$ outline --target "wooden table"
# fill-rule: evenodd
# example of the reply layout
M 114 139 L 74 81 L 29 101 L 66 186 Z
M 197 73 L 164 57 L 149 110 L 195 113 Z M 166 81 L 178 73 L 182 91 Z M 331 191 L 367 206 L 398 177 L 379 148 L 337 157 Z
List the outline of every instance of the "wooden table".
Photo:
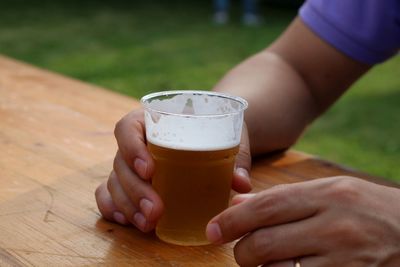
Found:
M 102 219 L 95 202 L 94 191 L 98 184 L 106 179 L 111 169 L 116 147 L 113 135 L 114 124 L 123 115 L 140 105 L 133 99 L 7 58 L 0 56 L 0 262 L 0 266 L 72 266 L 91 265 L 114 266 L 235 266 L 232 250 L 233 245 L 194 247 L 182 247 L 166 244 L 158 240 L 154 234 L 144 234 L 133 228 L 120 226 Z M 273 157 L 257 160 L 252 171 L 254 191 L 258 191 L 276 184 L 302 181 L 331 175 L 353 175 L 380 182 L 384 181 L 299 152 L 290 151 Z

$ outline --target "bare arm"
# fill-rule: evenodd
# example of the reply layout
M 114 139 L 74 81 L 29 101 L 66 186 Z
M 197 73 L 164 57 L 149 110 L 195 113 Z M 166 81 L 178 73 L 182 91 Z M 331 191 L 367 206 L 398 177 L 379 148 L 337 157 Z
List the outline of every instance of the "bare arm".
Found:
M 296 18 L 284 33 L 274 43 L 264 50 L 248 59 L 233 69 L 215 86 L 214 90 L 226 92 L 241 96 L 248 100 L 249 108 L 246 114 L 246 121 L 248 128 L 252 153 L 254 155 L 281 149 L 287 148 L 294 143 L 308 124 L 327 109 L 355 81 L 368 70 L 369 66 L 360 63 L 349 58 L 322 40 L 309 29 L 300 19 Z
M 398 206 L 393 204 L 400 202 L 400 190 L 375 184 L 351 177 L 331 177 L 305 182 L 279 185 L 255 194 L 238 195 L 231 201 L 234 205 L 212 219 L 209 223 L 206 231 L 208 239 L 215 243 L 224 243 L 241 238 L 234 246 L 235 259 L 240 266 L 295 266 L 297 261 L 303 266 L 343 266 L 358 265 L 400 266 L 400 250 L 398 245 L 400 238 L 400 216 Z M 347 57 L 316 36 L 297 18 L 280 38 L 265 50 L 250 58 L 229 72 L 214 89 L 242 96 L 249 101 L 249 108 L 246 116 L 251 148 L 253 155 L 286 148 L 294 143 L 308 124 L 330 106 L 363 74 L 368 71 L 369 66 L 361 64 Z
M 369 68 L 346 57 L 316 37 L 300 20 L 296 19 L 284 34 L 267 49 L 250 58 L 229 72 L 214 89 L 242 96 L 248 100 L 250 104 L 246 117 L 253 155 L 286 148 L 295 142 L 305 127 L 331 104 L 360 76 Z M 163 203 L 148 181 L 154 171 L 154 163 L 145 145 L 143 114 L 141 110 L 135 110 L 128 114 L 117 123 L 115 133 L 119 148 L 109 179 L 96 189 L 96 198 L 99 208 L 105 218 L 124 224 L 132 224 L 144 232 L 153 230 L 163 210 Z M 248 192 L 251 188 L 248 172 L 251 167 L 246 134 L 244 134 L 237 160 L 232 187 L 239 192 Z

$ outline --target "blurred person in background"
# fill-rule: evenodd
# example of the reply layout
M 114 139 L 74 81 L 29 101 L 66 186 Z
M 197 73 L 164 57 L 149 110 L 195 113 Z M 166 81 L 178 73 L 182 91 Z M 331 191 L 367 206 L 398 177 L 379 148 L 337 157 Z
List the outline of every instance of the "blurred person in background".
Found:
M 396 0 L 308 0 L 301 8 L 298 15 L 277 40 L 264 50 L 252 56 L 228 72 L 213 90 L 241 96 L 250 103 L 245 115 L 245 127 L 233 177 L 232 188 L 239 193 L 245 193 L 251 190 L 250 175 L 251 157 L 288 148 L 294 144 L 308 125 L 330 107 L 356 81 L 374 66 L 398 54 L 400 46 L 400 2 Z M 400 267 L 400 189 L 380 185 L 353 177 L 342 176 L 338 177 L 327 177 L 310 181 L 276 186 L 256 194 L 244 194 L 238 195 L 232 200 L 233 205 L 212 219 L 207 226 L 207 236 L 212 243 L 220 244 L 239 239 L 234 248 L 235 259 L 242 266 L 306 267 L 329 266 L 363 266 Z M 119 149 L 116 155 L 113 169 L 107 182 L 102 183 L 96 190 L 96 199 L 100 211 L 106 219 L 127 225 L 132 224 L 142 231 L 147 232 L 153 230 L 163 211 L 163 203 L 152 187 L 150 182 L 154 171 L 154 162 L 146 147 L 143 110 L 133 110 L 116 124 L 115 133 Z
M 242 0 L 243 15 L 242 16 L 242 23 L 247 26 L 256 26 L 261 24 L 262 20 L 260 16 L 259 16 L 257 0 Z M 221 25 L 226 24 L 229 20 L 229 14 L 230 0 L 214 0 L 214 14 L 213 19 L 216 24 Z

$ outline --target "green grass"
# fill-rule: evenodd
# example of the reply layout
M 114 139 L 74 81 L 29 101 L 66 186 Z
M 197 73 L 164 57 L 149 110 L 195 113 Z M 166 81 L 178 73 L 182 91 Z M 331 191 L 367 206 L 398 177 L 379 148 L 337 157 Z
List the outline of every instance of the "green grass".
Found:
M 400 59 L 397 57 L 375 68 L 352 87 L 353 88 L 321 118 L 312 125 L 296 148 L 320 155 L 337 162 L 374 174 L 400 181 L 400 64 Z
M 146 93 L 166 89 L 210 89 L 226 71 L 248 56 L 264 48 L 280 34 L 297 12 L 292 9 L 277 9 L 264 4 L 262 11 L 265 18 L 265 26 L 256 28 L 243 27 L 239 22 L 239 11 L 235 9 L 233 22 L 223 27 L 217 27 L 211 24 L 211 1 L 138 1 L 52 0 L 42 1 L 4 0 L 0 3 L 0 53 L 26 61 L 41 67 L 55 71 L 135 97 L 139 97 Z M 400 79 L 400 59 L 397 57 L 373 70 L 360 81 L 328 112 L 310 128 L 295 148 L 374 174 L 400 181 Z

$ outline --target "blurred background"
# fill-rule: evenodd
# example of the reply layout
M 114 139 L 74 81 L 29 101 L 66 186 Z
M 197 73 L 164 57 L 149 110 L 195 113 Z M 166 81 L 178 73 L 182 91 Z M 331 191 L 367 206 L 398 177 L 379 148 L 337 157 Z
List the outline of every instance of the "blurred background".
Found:
M 291 0 L 279 1 L 259 0 L 258 13 L 262 19 L 255 25 L 246 26 L 242 22 L 242 9 L 240 1 L 231 1 L 230 20 L 218 26 L 213 19 L 213 2 L 204 0 L 145 0 L 141 1 L 103 0 L 0 0 L 0 53 L 57 72 L 124 94 L 138 98 L 147 93 L 167 89 L 210 89 L 232 67 L 250 55 L 264 48 L 282 32 L 296 14 L 302 1 Z M 376 67 L 357 83 L 340 101 L 309 128 L 295 148 L 376 175 L 400 181 L 400 58 L 398 57 Z

